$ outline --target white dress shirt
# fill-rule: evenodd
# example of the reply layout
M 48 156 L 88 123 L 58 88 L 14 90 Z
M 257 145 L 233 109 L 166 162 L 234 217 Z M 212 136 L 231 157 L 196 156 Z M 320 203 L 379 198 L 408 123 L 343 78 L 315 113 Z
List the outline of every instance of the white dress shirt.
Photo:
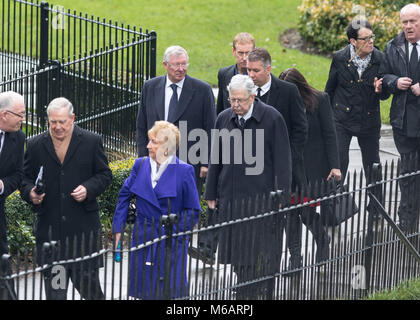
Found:
M 269 81 L 261 87 L 261 96 L 262 96 L 267 93 L 270 89 L 271 85 L 271 74 L 269 80 Z M 258 93 L 257 89 L 260 87 L 256 86 L 254 87 L 255 89 L 255 93 L 258 94 Z
M 420 56 L 420 39 L 417 43 L 417 47 L 418 59 Z M 410 43 L 409 46 L 409 58 L 411 57 L 411 53 L 413 49 L 413 44 Z

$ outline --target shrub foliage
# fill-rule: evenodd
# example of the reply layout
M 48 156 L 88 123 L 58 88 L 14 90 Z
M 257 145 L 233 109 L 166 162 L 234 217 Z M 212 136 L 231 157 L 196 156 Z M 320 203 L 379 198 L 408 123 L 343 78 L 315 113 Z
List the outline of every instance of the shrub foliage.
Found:
M 399 1 L 355 0 L 303 0 L 301 5 L 298 8 L 300 15 L 298 26 L 299 31 L 303 38 L 313 44 L 320 51 L 326 53 L 330 53 L 340 49 L 345 46 L 348 42 L 346 34 L 346 29 L 350 21 L 357 16 L 364 16 L 371 24 L 376 37 L 375 44 L 379 49 L 383 50 L 387 42 L 397 35 L 401 29 L 399 18 L 399 8 L 410 2 L 404 1 Z

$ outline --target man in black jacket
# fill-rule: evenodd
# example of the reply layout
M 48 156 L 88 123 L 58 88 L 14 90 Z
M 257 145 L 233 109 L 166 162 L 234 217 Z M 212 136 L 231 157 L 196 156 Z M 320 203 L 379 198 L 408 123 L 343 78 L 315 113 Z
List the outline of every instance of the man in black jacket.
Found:
M 416 4 L 409 4 L 401 9 L 400 15 L 403 31 L 388 43 L 385 49 L 385 58 L 379 72 L 383 75 L 383 85 L 385 90 L 393 95 L 390 113 L 390 122 L 393 129 L 394 140 L 401 157 L 401 174 L 418 170 L 419 166 L 420 136 L 420 107 L 419 66 L 418 59 L 420 51 L 420 7 Z M 401 198 L 398 212 L 400 228 L 406 231 L 411 230 L 418 223 L 419 209 L 419 179 L 415 177 L 408 177 L 399 181 L 401 192 Z
M 6 229 L 5 202 L 7 197 L 17 189 L 18 189 L 21 183 L 23 170 L 23 158 L 25 135 L 20 129 L 22 123 L 25 118 L 25 106 L 23 97 L 15 92 L 9 91 L 0 93 L 0 257 L 8 252 Z M 7 282 L 0 282 L 0 300 L 5 299 L 10 299 L 15 298 L 14 285 L 12 280 Z
M 215 128 L 219 135 L 213 139 L 211 158 L 204 196 L 210 209 L 215 208 L 217 200 L 219 206 L 218 223 L 244 218 L 246 216 L 264 213 L 260 202 L 255 203 L 257 195 L 261 199 L 273 190 L 282 190 L 289 195 L 291 180 L 291 154 L 287 130 L 284 119 L 278 111 L 255 98 L 252 79 L 245 75 L 235 75 L 228 86 L 232 108 L 224 110 L 217 118 Z M 272 217 L 257 219 L 253 221 L 238 223 L 220 228 L 219 239 L 218 262 L 232 264 L 237 277 L 237 284 L 245 285 L 237 288 L 237 299 L 260 298 L 271 299 L 274 280 L 270 279 L 265 283 L 261 282 L 262 286 L 244 283 L 253 279 L 252 269 L 257 277 L 269 276 L 277 272 L 280 265 L 281 245 L 283 226 L 281 215 L 273 215 Z M 261 288 L 268 290 L 258 292 Z M 252 163 L 246 160 L 255 159 Z
M 229 95 L 228 94 L 227 87 L 232 77 L 237 74 L 247 74 L 246 64 L 249 52 L 255 48 L 255 42 L 254 38 L 251 34 L 243 32 L 236 35 L 233 41 L 232 53 L 236 60 L 236 64 L 226 67 L 221 68 L 218 73 L 218 89 L 217 106 L 216 110 L 218 114 L 224 110 L 230 108 L 228 100 Z
M 27 146 L 24 159 L 24 176 L 21 189 L 21 197 L 31 205 L 36 213 L 36 227 L 34 231 L 36 237 L 37 251 L 36 259 L 39 264 L 53 262 L 50 260 L 63 260 L 76 259 L 98 251 L 102 248 L 101 228 L 97 198 L 111 184 L 112 175 L 100 136 L 96 134 L 81 128 L 74 124 L 75 116 L 71 102 L 62 97 L 51 101 L 47 109 L 49 130 L 29 140 Z M 99 268 L 103 266 L 103 257 L 99 256 L 91 259 L 64 265 L 57 265 L 59 274 L 64 279 L 57 284 L 57 279 L 54 275 L 54 268 L 45 270 L 43 274 L 45 285 L 46 296 L 48 300 L 63 300 L 67 298 L 68 281 L 71 277 L 73 285 L 84 299 L 103 300 L 104 296 L 99 282 Z M 60 249 L 55 256 L 42 251 L 43 243 L 51 241 L 57 241 Z M 43 170 L 42 178 L 45 186 L 44 193 L 36 192 L 35 182 L 42 166 Z
M 325 90 L 329 95 L 334 113 L 337 133 L 341 171 L 345 179 L 347 173 L 349 161 L 349 148 L 352 137 L 357 137 L 361 151 L 364 170 L 367 180 L 370 181 L 370 168 L 375 163 L 380 163 L 379 154 L 379 143 L 381 123 L 380 108 L 380 100 L 389 97 L 385 93 L 381 93 L 382 79 L 378 79 L 380 65 L 383 59 L 383 54 L 374 47 L 375 36 L 372 32 L 372 28 L 368 21 L 356 19 L 347 26 L 347 36 L 350 43 L 344 48 L 336 52 L 333 57 L 328 79 Z
M 248 75 L 252 78 L 258 98 L 262 101 L 278 110 L 283 117 L 287 126 L 291 150 L 292 164 L 292 194 L 296 200 L 299 194 L 299 190 L 306 184 L 303 153 L 307 138 L 308 127 L 303 102 L 297 87 L 293 84 L 277 78 L 271 72 L 271 57 L 268 51 L 263 48 L 256 48 L 249 53 L 247 60 L 247 65 Z M 297 211 L 292 211 L 288 216 L 286 230 L 287 239 L 286 244 L 290 251 L 291 255 L 288 269 L 294 269 L 299 268 L 302 264 L 302 259 L 300 249 L 299 240 L 296 236 L 300 229 L 301 223 L 299 215 Z

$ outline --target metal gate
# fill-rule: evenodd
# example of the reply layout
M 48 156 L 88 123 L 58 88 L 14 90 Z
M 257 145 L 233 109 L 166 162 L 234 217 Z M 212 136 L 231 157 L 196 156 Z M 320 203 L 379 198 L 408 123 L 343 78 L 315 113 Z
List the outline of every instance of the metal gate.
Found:
M 22 129 L 28 138 L 47 130 L 46 105 L 57 96 L 64 96 L 72 102 L 75 108 L 76 122 L 79 126 L 102 135 L 110 160 L 137 154 L 135 139 L 135 122 L 143 82 L 156 76 L 156 33 L 132 27 L 79 13 L 43 2 L 31 2 L 19 0 L 2 0 L 0 4 L 1 15 L 0 32 L 0 68 L 1 74 L 0 91 L 14 90 L 24 96 L 27 109 L 27 117 Z

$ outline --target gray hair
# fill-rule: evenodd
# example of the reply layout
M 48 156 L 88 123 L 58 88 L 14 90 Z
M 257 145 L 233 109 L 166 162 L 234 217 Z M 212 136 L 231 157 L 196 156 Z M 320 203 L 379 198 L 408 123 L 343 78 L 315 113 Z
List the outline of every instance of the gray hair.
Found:
M 253 80 L 247 75 L 240 74 L 236 74 L 238 75 L 233 76 L 227 88 L 229 92 L 229 94 L 233 91 L 240 90 L 244 90 L 247 92 L 248 96 L 251 96 L 255 92 Z
M 418 15 L 420 16 L 420 7 L 419 5 L 414 3 L 412 3 L 405 5 L 400 11 L 400 19 L 402 15 L 402 14 L 406 13 L 406 12 L 414 9 L 417 10 Z
M 66 108 L 68 112 L 69 117 L 71 117 L 74 113 L 74 109 L 72 103 L 67 99 L 63 97 L 59 97 L 52 100 L 49 104 L 47 108 L 47 115 L 49 116 L 51 111 L 55 111 L 64 108 Z
M 16 102 L 20 102 L 24 103 L 24 99 L 23 96 L 13 91 L 6 91 L 8 92 L 4 92 L 0 93 L 0 111 L 5 110 L 11 110 Z
M 168 63 L 171 56 L 178 56 L 185 55 L 187 59 L 188 62 L 189 58 L 188 54 L 186 50 L 180 46 L 169 46 L 165 51 L 163 58 L 163 62 L 164 62 Z

